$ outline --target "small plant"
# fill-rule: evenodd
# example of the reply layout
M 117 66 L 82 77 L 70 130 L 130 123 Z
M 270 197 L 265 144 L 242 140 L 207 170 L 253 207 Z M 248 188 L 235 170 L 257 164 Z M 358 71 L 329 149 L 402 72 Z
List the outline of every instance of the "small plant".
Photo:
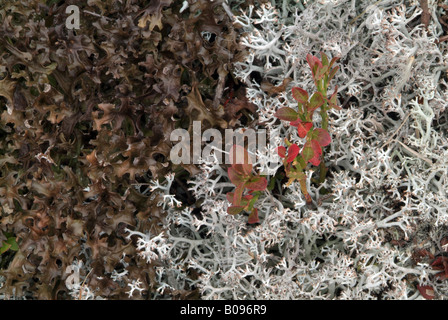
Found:
M 8 251 L 9 250 L 14 251 L 18 251 L 19 249 L 18 245 L 16 241 L 16 237 L 12 234 L 10 233 L 4 232 L 4 234 L 7 239 L 1 243 L 0 251 L 0 255 Z
M 267 186 L 267 182 L 266 178 L 253 173 L 253 166 L 250 160 L 249 155 L 246 149 L 238 145 L 233 145 L 230 151 L 231 166 L 228 169 L 228 175 L 230 180 L 236 187 L 235 191 L 227 193 L 227 200 L 233 205 L 228 208 L 228 213 L 234 215 L 243 211 L 250 212 L 248 222 L 251 224 L 259 222 L 258 211 L 254 206 L 255 203 L 261 194 L 261 191 L 265 190 Z M 246 189 L 248 189 L 248 193 L 243 195 Z
M 312 201 L 307 189 L 305 171 L 309 162 L 315 166 L 319 166 L 320 171 L 319 184 L 324 181 L 328 170 L 323 161 L 323 147 L 328 146 L 331 142 L 331 138 L 328 132 L 328 111 L 333 108 L 338 110 L 342 109 L 337 104 L 337 85 L 331 96 L 327 99 L 327 92 L 329 84 L 339 67 L 332 67 L 339 58 L 336 57 L 329 61 L 327 56 L 321 51 L 321 60 L 310 54 L 307 55 L 307 61 L 311 69 L 314 81 L 317 91 L 310 96 L 304 89 L 297 87 L 292 88 L 292 94 L 294 98 L 298 103 L 298 111 L 288 107 L 282 107 L 275 114 L 276 117 L 284 121 L 289 121 L 291 126 L 297 127 L 299 137 L 306 139 L 305 143 L 301 149 L 297 144 L 291 143 L 285 138 L 285 142 L 288 148 L 280 145 L 277 149 L 278 155 L 283 158 L 286 175 L 289 179 L 287 185 L 289 185 L 295 180 L 299 181 L 302 193 L 304 194 L 307 204 L 311 204 Z M 319 107 L 322 120 L 321 128 L 315 128 L 312 121 L 314 113 Z

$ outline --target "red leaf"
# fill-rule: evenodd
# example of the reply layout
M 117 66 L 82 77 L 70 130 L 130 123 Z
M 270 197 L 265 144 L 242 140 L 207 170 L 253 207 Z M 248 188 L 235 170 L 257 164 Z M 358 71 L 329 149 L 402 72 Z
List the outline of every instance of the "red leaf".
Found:
M 232 166 L 236 171 L 237 172 L 242 175 L 249 175 L 252 171 L 252 164 L 251 159 L 246 149 L 243 147 L 239 145 L 233 145 L 230 150 L 229 152 L 229 156 L 230 162 Z
M 261 191 L 266 189 L 267 185 L 267 181 L 265 177 L 253 177 L 252 179 L 247 182 L 246 181 L 245 187 L 251 190 L 257 191 Z
M 244 191 L 244 184 L 238 184 L 236 188 L 234 193 L 234 197 L 232 203 L 236 206 L 241 206 L 242 202 L 242 195 Z
M 298 155 L 300 150 L 299 146 L 295 144 L 291 144 L 288 149 L 288 155 L 286 159 L 287 162 L 289 163 L 293 161 L 297 156 Z
M 253 197 L 254 196 L 249 194 L 244 196 L 243 196 L 240 203 L 241 206 L 245 207 Z M 235 193 L 233 192 L 228 192 L 226 195 L 227 200 L 231 203 L 233 204 L 234 198 Z
M 250 224 L 259 223 L 260 221 L 258 215 L 258 210 L 255 208 L 254 207 L 248 218 L 248 223 Z
M 331 142 L 331 138 L 328 132 L 325 130 L 321 128 L 317 128 L 313 130 L 311 137 L 314 140 L 318 142 L 321 147 L 324 147 L 330 144 Z
M 276 148 L 276 150 L 278 154 L 281 158 L 285 158 L 286 156 L 286 148 L 284 146 L 280 146 Z
M 307 134 L 313 125 L 311 122 L 301 122 L 297 124 L 298 130 L 298 134 L 300 138 L 302 138 L 306 137 Z
M 443 256 L 439 256 L 431 263 L 431 267 L 435 270 L 444 270 L 445 268 L 444 263 L 448 263 L 448 257 Z
M 294 99 L 300 103 L 304 104 L 305 103 L 308 101 L 308 93 L 304 89 L 297 87 L 293 87 L 292 90 L 292 94 Z
M 246 180 L 245 176 L 240 173 L 233 167 L 229 167 L 228 170 L 228 176 L 232 183 L 237 186 L 244 183 Z
M 316 140 L 311 140 L 311 146 L 313 150 L 314 154 L 312 158 L 309 161 L 312 165 L 317 166 L 319 165 L 321 160 L 320 158 L 322 154 L 322 152 L 321 148 L 319 144 Z
M 310 54 L 307 54 L 306 58 L 312 72 L 314 77 L 317 70 L 318 69 L 322 68 L 322 64 L 320 60 L 316 57 Z
M 299 116 L 297 112 L 293 109 L 288 107 L 283 107 L 278 110 L 277 111 L 274 115 L 275 116 L 280 119 L 286 121 L 293 121 L 297 120 L 298 116 Z
M 425 299 L 430 300 L 434 299 L 435 297 L 434 289 L 430 286 L 423 286 L 417 285 L 417 288 L 421 294 Z

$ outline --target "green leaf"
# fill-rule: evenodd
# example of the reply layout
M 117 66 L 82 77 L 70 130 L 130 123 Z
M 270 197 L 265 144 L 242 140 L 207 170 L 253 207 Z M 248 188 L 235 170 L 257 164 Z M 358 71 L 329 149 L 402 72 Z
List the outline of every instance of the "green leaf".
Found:
M 325 66 L 329 65 L 329 63 L 327 55 L 323 52 L 319 53 L 321 54 L 321 57 L 322 65 Z
M 230 206 L 229 208 L 228 206 L 227 213 L 233 215 L 234 215 L 238 214 L 244 210 L 244 207 L 242 206 Z
M 315 110 L 323 105 L 325 101 L 325 99 L 322 94 L 323 93 L 318 92 L 315 92 L 311 97 L 309 104 L 307 107 L 308 114 L 309 113 L 311 113 Z
M 333 57 L 331 61 L 330 60 L 329 68 L 332 68 L 333 64 L 338 60 L 341 58 L 338 57 Z
M 3 242 L 2 248 L 1 246 L 0 249 L 0 254 L 2 254 L 6 252 L 11 248 L 11 244 L 6 242 Z
M 331 81 L 335 75 L 339 68 L 339 66 L 334 67 L 331 71 L 330 70 L 328 81 Z
M 302 179 L 306 179 L 306 176 L 304 172 L 297 170 L 292 170 L 288 173 L 287 177 L 291 179 L 298 180 Z
M 316 80 L 321 79 L 323 78 L 326 73 L 327 75 L 328 69 L 329 71 L 329 66 L 327 65 L 325 66 L 323 66 L 317 69 L 315 73 L 315 78 Z
M 333 108 L 337 110 L 341 110 L 342 109 L 339 105 L 338 107 L 337 93 L 338 87 L 336 84 L 333 94 L 331 96 L 328 100 L 328 104 L 330 108 Z
M 307 92 L 303 89 L 298 87 L 293 87 L 292 90 L 292 94 L 294 99 L 300 103 L 303 104 L 307 102 L 309 97 Z
M 314 157 L 314 152 L 312 146 L 310 142 L 307 142 L 304 147 L 301 154 L 306 163 L 307 162 Z
M 277 111 L 274 115 L 275 116 L 280 119 L 286 121 L 296 121 L 299 115 L 296 111 L 291 108 L 287 107 L 283 107 L 278 110 Z
M 14 251 L 18 251 L 19 249 L 19 247 L 16 241 L 16 238 L 15 237 L 11 237 L 7 239 L 6 242 L 11 245 L 10 248 L 10 250 Z

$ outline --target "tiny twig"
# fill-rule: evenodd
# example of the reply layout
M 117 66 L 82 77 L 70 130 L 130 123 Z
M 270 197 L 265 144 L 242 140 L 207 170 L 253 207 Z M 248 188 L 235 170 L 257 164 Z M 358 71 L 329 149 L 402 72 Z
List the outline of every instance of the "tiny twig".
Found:
M 408 113 L 405 118 L 401 124 L 395 131 L 389 139 L 381 148 L 385 147 L 387 145 L 394 140 L 394 137 L 403 126 L 406 122 L 408 118 L 410 115 L 410 113 Z
M 351 20 L 349 24 L 351 25 L 358 19 L 363 15 L 366 13 L 367 9 L 366 7 L 366 9 L 353 19 Z M 372 5 L 374 6 L 378 4 L 378 3 L 382 1 L 383 0 L 379 0 L 377 1 Z
M 97 17 L 104 18 L 107 20 L 112 21 L 113 21 L 113 19 L 103 16 L 94 12 L 89 11 L 87 10 L 83 10 L 83 12 Z
M 78 300 L 82 300 L 82 294 L 84 290 L 85 283 L 87 279 L 93 270 L 93 267 L 86 276 L 82 284 L 81 285 L 81 286 L 79 294 Z
M 421 155 L 417 152 L 410 148 L 406 145 L 399 141 L 394 139 L 395 142 L 397 142 L 404 148 L 413 155 L 428 163 L 428 164 L 432 166 L 433 165 L 432 161 L 431 161 L 427 158 Z
M 435 42 L 440 43 L 448 40 L 448 35 L 443 35 L 445 36 L 439 37 L 439 39 Z

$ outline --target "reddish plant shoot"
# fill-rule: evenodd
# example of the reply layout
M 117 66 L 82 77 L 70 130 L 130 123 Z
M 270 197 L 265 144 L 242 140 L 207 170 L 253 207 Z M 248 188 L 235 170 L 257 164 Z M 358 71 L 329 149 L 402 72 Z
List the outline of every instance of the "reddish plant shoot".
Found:
M 306 175 L 304 172 L 307 168 L 308 162 L 313 166 L 319 166 L 323 177 L 328 170 L 325 166 L 322 160 L 323 156 L 323 148 L 327 146 L 331 143 L 331 137 L 328 131 L 328 111 L 333 108 L 340 110 L 337 99 L 337 86 L 329 98 L 327 98 L 327 91 L 329 83 L 334 76 L 339 67 L 332 67 L 338 59 L 337 56 L 329 61 L 327 56 L 322 51 L 320 59 L 308 53 L 307 59 L 317 91 L 310 95 L 307 91 L 298 87 L 292 87 L 292 95 L 298 104 L 297 110 L 289 107 L 282 107 L 274 114 L 278 119 L 289 122 L 290 126 L 297 127 L 299 137 L 305 139 L 305 142 L 301 149 L 298 144 L 292 144 L 287 140 L 288 149 L 282 146 L 277 148 L 278 155 L 283 159 L 286 174 L 289 179 L 287 185 L 296 180 L 300 183 L 301 189 L 308 205 L 312 202 L 306 186 Z M 312 121 L 314 113 L 319 109 L 322 120 L 321 128 L 315 128 Z M 323 182 L 321 177 L 319 182 Z
M 253 174 L 253 167 L 248 153 L 246 149 L 238 145 L 233 145 L 229 154 L 231 161 L 231 165 L 228 169 L 228 175 L 230 180 L 236 187 L 235 191 L 227 193 L 227 200 L 233 205 L 228 208 L 228 213 L 233 215 L 238 214 L 244 211 L 249 212 L 248 224 L 259 223 L 258 213 L 258 209 L 253 207 L 261 192 L 267 188 L 267 179 L 257 174 Z M 246 195 L 243 194 L 247 191 Z

